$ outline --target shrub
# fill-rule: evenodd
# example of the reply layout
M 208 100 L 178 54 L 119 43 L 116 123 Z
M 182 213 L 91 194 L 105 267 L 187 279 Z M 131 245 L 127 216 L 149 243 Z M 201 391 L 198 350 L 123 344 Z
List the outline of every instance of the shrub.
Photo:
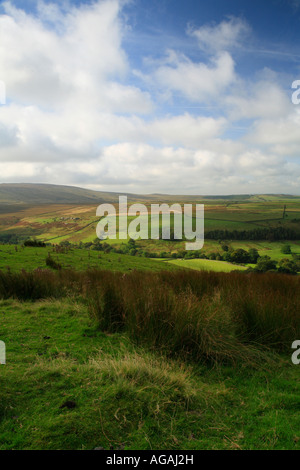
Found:
M 180 357 L 195 361 L 206 361 L 214 363 L 227 362 L 254 365 L 269 358 L 265 348 L 290 352 L 292 340 L 300 337 L 300 277 L 277 273 L 258 274 L 202 272 L 182 270 L 171 272 L 143 272 L 133 271 L 129 274 L 108 271 L 94 270 L 83 272 L 77 272 L 70 270 L 60 270 L 56 272 L 48 270 L 37 270 L 33 272 L 12 273 L 12 271 L 0 272 L 0 298 L 5 299 L 12 297 L 22 300 L 32 300 L 73 295 L 87 303 L 91 317 L 102 331 L 114 332 L 125 331 L 135 342 L 171 356 Z
M 99 282 L 97 290 L 93 287 L 90 294 L 96 298 L 90 305 L 90 313 L 102 329 L 113 332 L 123 328 L 135 342 L 176 357 L 181 356 L 197 361 L 222 362 L 242 362 L 246 364 L 256 364 L 262 357 L 262 348 L 266 347 L 278 350 L 289 350 L 291 338 L 299 337 L 300 331 L 300 299 L 295 297 L 296 287 L 299 283 L 298 278 L 288 278 L 282 275 L 246 275 L 239 273 L 224 274 L 226 273 L 188 272 L 178 272 L 142 273 L 136 272 L 124 275 L 111 273 L 104 283 L 109 282 L 109 288 Z M 287 289 L 291 280 L 293 285 Z
M 281 249 L 281 253 L 286 254 L 291 254 L 291 246 L 287 244 L 288 245 L 283 245 Z
M 49 253 L 46 259 L 46 265 L 51 268 L 57 270 L 61 270 L 62 266 L 52 258 L 50 254 Z
M 46 244 L 44 242 L 35 240 L 29 240 L 31 239 L 24 241 L 24 246 L 29 247 L 46 247 Z
M 264 256 L 259 258 L 257 264 L 256 269 L 261 272 L 265 272 L 275 270 L 277 266 L 276 261 L 272 260 L 271 259 L 269 256 Z
M 281 272 L 291 274 L 296 274 L 298 270 L 298 266 L 296 262 L 292 260 L 287 258 L 284 258 L 279 261 L 278 273 L 279 272 Z

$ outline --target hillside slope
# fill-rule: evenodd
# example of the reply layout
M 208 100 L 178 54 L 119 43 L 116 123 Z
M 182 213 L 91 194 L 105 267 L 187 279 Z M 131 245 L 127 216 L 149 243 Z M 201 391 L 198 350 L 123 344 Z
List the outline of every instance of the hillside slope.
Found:
M 3 204 L 81 204 L 89 204 L 105 202 L 118 202 L 118 195 L 114 193 L 94 191 L 77 187 L 46 184 L 0 184 L 0 203 Z
M 87 204 L 118 203 L 119 195 L 127 195 L 130 202 L 140 201 L 155 202 L 165 202 L 169 203 L 176 202 L 204 202 L 209 205 L 215 201 L 230 204 L 240 202 L 270 202 L 273 200 L 288 200 L 299 199 L 299 197 L 283 195 L 210 195 L 205 196 L 201 195 L 174 195 L 160 194 L 142 195 L 122 192 L 118 193 L 110 192 L 97 191 L 71 186 L 48 184 L 10 183 L 2 183 L 0 186 L 0 205 L 17 205 L 21 204 L 26 205 L 55 204 Z

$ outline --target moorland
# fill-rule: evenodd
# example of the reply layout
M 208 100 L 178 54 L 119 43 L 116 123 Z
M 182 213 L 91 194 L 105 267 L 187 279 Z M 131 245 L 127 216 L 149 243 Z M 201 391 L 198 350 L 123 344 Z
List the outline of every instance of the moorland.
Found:
M 300 449 L 300 406 L 299 367 L 291 362 L 292 342 L 300 338 L 299 262 L 300 258 L 300 197 L 281 195 L 200 196 L 128 195 L 128 202 L 157 203 L 201 203 L 205 205 L 205 241 L 203 250 L 186 253 L 184 240 L 101 240 L 96 239 L 96 206 L 106 201 L 117 205 L 118 195 L 52 185 L 0 185 L 0 339 L 6 343 L 7 355 L 6 366 L 0 366 L 0 449 L 172 449 Z

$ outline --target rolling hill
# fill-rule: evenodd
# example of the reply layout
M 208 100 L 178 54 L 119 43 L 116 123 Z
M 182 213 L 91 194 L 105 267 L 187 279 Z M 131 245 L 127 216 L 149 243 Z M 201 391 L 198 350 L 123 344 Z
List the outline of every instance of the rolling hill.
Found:
M 119 193 L 95 191 L 78 187 L 47 184 L 0 184 L 0 241 L 5 242 L 19 241 L 33 237 L 53 243 L 59 243 L 66 240 L 74 243 L 89 242 L 96 237 L 96 227 L 99 219 L 96 215 L 96 207 L 103 203 L 118 204 Z M 240 195 L 206 196 L 153 194 L 147 195 L 127 194 L 129 207 L 134 202 L 144 202 L 148 207 L 152 203 L 164 203 L 171 204 L 176 202 L 182 204 L 187 203 L 192 204 L 201 203 L 205 204 L 205 233 L 216 230 L 241 231 L 247 231 L 256 229 L 285 228 L 300 231 L 300 197 L 281 195 Z M 156 250 L 165 251 L 166 247 L 156 243 Z M 148 244 L 144 250 L 150 250 Z
M 118 201 L 118 195 L 114 193 L 94 191 L 77 187 L 46 184 L 0 184 L 0 204 L 28 204 L 32 205 L 41 204 L 89 204 L 105 202 L 111 202 L 113 203 Z
M 160 194 L 142 195 L 122 192 L 118 193 L 110 192 L 97 191 L 71 186 L 48 184 L 14 183 L 2 183 L 0 186 L 0 205 L 14 205 L 69 204 L 89 204 L 118 203 L 119 194 L 127 195 L 129 201 L 133 202 L 137 201 L 158 202 L 206 202 L 208 205 L 215 201 L 227 203 L 242 202 L 265 202 L 273 199 L 280 200 L 293 199 L 298 197 L 293 196 L 281 195 L 210 195 L 203 196 L 199 195 L 174 195 Z

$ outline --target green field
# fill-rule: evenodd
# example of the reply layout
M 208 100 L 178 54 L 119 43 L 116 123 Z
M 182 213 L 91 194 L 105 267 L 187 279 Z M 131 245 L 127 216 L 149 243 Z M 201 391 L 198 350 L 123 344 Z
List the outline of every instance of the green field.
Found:
M 175 260 L 169 259 L 153 259 L 140 256 L 133 256 L 115 253 L 111 252 L 107 253 L 76 247 L 68 248 L 65 252 L 57 253 L 55 247 L 48 246 L 44 248 L 34 247 L 23 247 L 19 245 L 0 245 L 0 269 L 15 271 L 19 271 L 23 269 L 30 271 L 36 269 L 45 269 L 48 254 L 65 269 L 85 270 L 86 269 L 105 269 L 124 272 L 134 270 L 151 270 L 158 271 L 163 269 L 167 270 L 179 268 L 187 268 L 199 270 L 210 270 L 218 272 L 230 272 L 234 270 L 243 270 L 247 268 L 245 267 L 222 261 L 199 259 L 179 259 Z M 284 255 L 281 251 L 282 246 L 286 244 L 285 242 L 232 242 L 230 246 L 234 249 L 242 248 L 246 250 L 250 248 L 256 248 L 261 256 L 267 255 L 272 259 L 278 261 L 283 258 L 287 258 L 292 259 L 292 254 Z M 137 242 L 137 246 L 143 248 L 147 247 L 150 252 L 170 251 L 174 251 L 173 242 L 157 241 L 157 250 L 150 250 L 155 245 L 156 241 L 142 242 Z M 214 241 L 206 241 L 203 249 L 208 256 L 212 252 L 223 253 L 219 243 Z M 300 242 L 289 242 L 293 254 L 300 254 Z
M 50 247 L 43 248 L 14 246 L 4 245 L 0 246 L 0 269 L 15 271 L 20 271 L 23 269 L 30 271 L 37 269 L 46 269 L 46 259 L 48 254 L 65 269 L 83 270 L 90 269 L 100 269 L 125 272 L 136 269 L 141 270 L 151 270 L 158 271 L 164 269 L 173 269 L 161 261 L 127 255 L 121 255 L 114 253 L 108 254 L 91 250 L 81 249 L 71 249 L 64 253 L 57 253 Z
M 200 259 L 194 259 L 190 260 L 171 260 L 166 263 L 177 266 L 183 268 L 198 270 L 210 271 L 219 272 L 230 272 L 234 270 L 244 270 L 248 268 L 221 261 L 210 260 Z

